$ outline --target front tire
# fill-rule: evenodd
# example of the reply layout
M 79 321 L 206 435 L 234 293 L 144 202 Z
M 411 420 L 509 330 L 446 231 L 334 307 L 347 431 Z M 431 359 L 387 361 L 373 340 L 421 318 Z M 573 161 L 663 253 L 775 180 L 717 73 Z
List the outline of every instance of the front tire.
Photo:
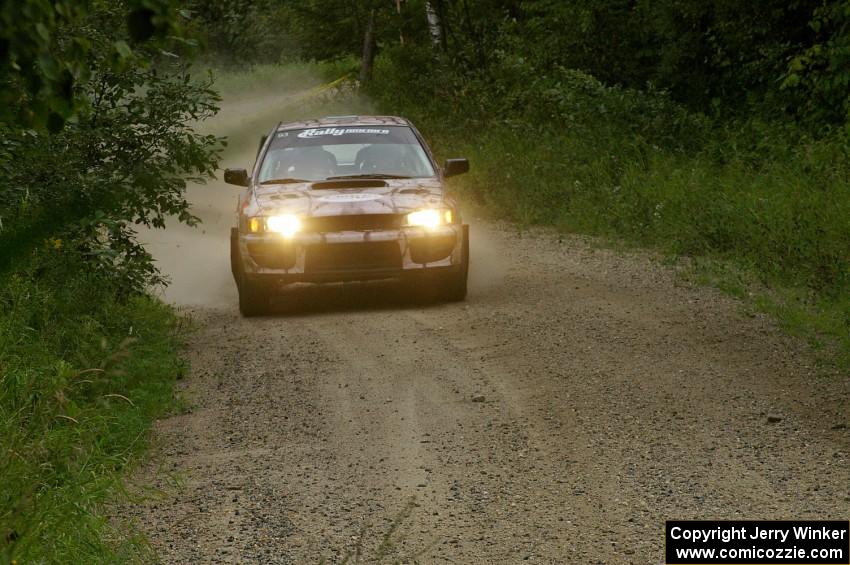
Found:
M 465 300 L 467 294 L 469 262 L 469 234 L 468 225 L 463 225 L 463 238 L 461 250 L 462 255 L 460 269 L 445 276 L 441 282 L 441 298 L 446 301 L 451 302 L 457 302 Z
M 237 288 L 240 313 L 245 317 L 251 317 L 260 316 L 268 312 L 270 304 L 270 294 L 268 288 L 264 285 L 246 275 L 242 266 L 242 258 L 239 250 L 238 229 L 232 227 L 230 238 L 230 251 L 231 269 Z
M 244 276 L 243 274 L 239 285 L 237 285 L 239 297 L 239 307 L 241 314 L 245 317 L 254 317 L 263 315 L 268 312 L 270 304 L 270 297 L 268 289 L 263 285 Z

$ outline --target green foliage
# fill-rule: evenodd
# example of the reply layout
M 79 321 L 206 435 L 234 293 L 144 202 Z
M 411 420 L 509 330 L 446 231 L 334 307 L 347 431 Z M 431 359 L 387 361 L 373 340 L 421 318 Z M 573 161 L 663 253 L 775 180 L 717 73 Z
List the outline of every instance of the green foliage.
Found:
M 21 2 L 5 2 L 0 11 L 0 122 L 48 128 L 56 132 L 88 102 L 80 89 L 98 72 L 91 67 L 91 57 L 97 57 L 115 69 L 123 67 L 134 55 L 133 45 L 145 43 L 145 49 L 161 49 L 180 36 L 181 21 L 169 0 L 127 0 L 125 5 L 98 0 L 62 0 L 54 2 L 28 0 Z M 126 30 L 122 37 L 112 37 L 110 41 L 93 41 L 89 34 L 79 32 L 103 19 L 104 13 L 123 15 L 123 22 L 109 22 Z
M 358 53 L 362 46 L 364 32 L 368 16 L 369 2 L 330 2 L 319 0 L 297 0 L 290 3 L 286 14 L 287 26 L 299 54 L 314 59 L 328 59 L 349 53 Z
M 91 268 L 122 281 L 127 293 L 160 281 L 147 253 L 134 241 L 133 224 L 162 227 L 166 216 L 173 215 L 188 223 L 194 222 L 184 197 L 186 181 L 211 177 L 217 164 L 218 139 L 193 132 L 192 124 L 215 114 L 217 98 L 208 82 L 192 81 L 181 58 L 161 58 L 155 44 L 138 45 L 132 50 L 127 43 L 141 38 L 143 30 L 127 31 L 123 22 L 128 19 L 141 26 L 144 19 L 136 15 L 139 8 L 113 3 L 93 3 L 80 5 L 86 17 L 85 23 L 66 19 L 54 23 L 70 41 L 47 46 L 57 58 L 86 66 L 91 79 L 74 87 L 75 112 L 66 127 L 51 131 L 26 128 L 21 122 L 0 123 L 0 270 L 8 269 L 48 237 L 62 240 L 90 261 Z M 163 33 L 158 13 L 151 8 L 152 34 Z M 82 42 L 90 48 L 84 52 L 64 47 Z M 30 107 L 25 96 L 21 104 L 24 109 Z
M 850 122 L 850 1 L 844 0 L 836 2 L 826 2 L 815 10 L 810 26 L 816 37 L 815 42 L 797 56 L 791 59 L 782 87 L 795 93 L 800 104 L 799 112 L 817 124 Z
M 478 75 L 467 75 L 454 72 L 431 62 L 426 51 L 412 47 L 397 47 L 387 50 L 377 63 L 377 75 L 382 77 L 369 93 L 388 107 L 439 127 L 449 124 L 468 123 L 470 127 L 497 126 L 518 132 L 520 137 L 562 132 L 583 139 L 588 147 L 615 138 L 628 137 L 628 147 L 646 143 L 678 151 L 696 147 L 709 130 L 708 120 L 690 113 L 670 99 L 668 93 L 654 90 L 645 92 L 605 85 L 593 77 L 580 71 L 557 67 L 541 74 L 524 58 L 501 52 L 491 54 L 490 73 Z
M 362 45 L 362 34 L 372 1 L 347 2 L 316 0 L 296 0 L 284 3 L 274 0 L 251 1 L 247 0 L 193 0 L 188 4 L 193 15 L 193 26 L 207 48 L 209 55 L 219 67 L 243 67 L 247 65 L 276 63 L 301 59 L 327 59 L 358 52 Z
M 120 475 L 145 446 L 151 421 L 174 406 L 172 388 L 184 367 L 177 355 L 182 329 L 170 309 L 154 300 L 141 296 L 118 302 L 113 282 L 89 271 L 78 255 L 49 244 L 38 249 L 28 265 L 19 267 L 17 274 L 4 277 L 0 289 L 0 523 L 0 562 L 66 563 L 152 562 L 148 550 L 126 525 L 106 520 L 104 507 L 123 492 Z
M 782 109 L 783 100 L 777 98 L 777 82 L 790 55 L 806 46 L 809 34 L 806 26 L 819 2 L 815 0 L 774 0 L 746 3 L 724 0 L 682 2 L 678 1 L 572 0 L 561 2 L 538 0 L 524 4 L 527 11 L 526 31 L 535 41 L 525 43 L 527 55 L 535 58 L 541 66 L 560 64 L 582 69 L 606 82 L 641 88 L 650 83 L 669 90 L 677 100 L 700 110 L 718 109 L 722 106 L 750 109 L 754 107 L 775 111 Z

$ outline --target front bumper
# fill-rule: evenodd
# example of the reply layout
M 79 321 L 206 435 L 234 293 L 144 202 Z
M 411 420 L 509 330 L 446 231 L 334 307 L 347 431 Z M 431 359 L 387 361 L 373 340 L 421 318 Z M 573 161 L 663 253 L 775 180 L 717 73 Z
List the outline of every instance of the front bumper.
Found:
M 447 225 L 431 230 L 415 227 L 388 230 L 327 232 L 323 233 L 300 233 L 288 239 L 276 234 L 241 234 L 234 230 L 232 244 L 238 251 L 234 256 L 234 274 L 238 271 L 255 280 L 274 281 L 285 283 L 300 282 L 334 282 L 368 280 L 405 277 L 426 271 L 460 269 L 463 261 L 462 252 L 464 239 L 468 236 L 468 225 Z

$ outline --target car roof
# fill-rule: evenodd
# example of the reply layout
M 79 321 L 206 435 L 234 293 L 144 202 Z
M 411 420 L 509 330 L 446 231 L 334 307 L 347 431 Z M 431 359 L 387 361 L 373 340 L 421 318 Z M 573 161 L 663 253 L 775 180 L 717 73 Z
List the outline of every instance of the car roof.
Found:
M 410 122 L 404 118 L 392 116 L 352 115 L 345 116 L 329 116 L 301 121 L 284 123 L 282 122 L 278 124 L 277 131 L 297 129 L 323 127 L 346 126 L 411 126 Z

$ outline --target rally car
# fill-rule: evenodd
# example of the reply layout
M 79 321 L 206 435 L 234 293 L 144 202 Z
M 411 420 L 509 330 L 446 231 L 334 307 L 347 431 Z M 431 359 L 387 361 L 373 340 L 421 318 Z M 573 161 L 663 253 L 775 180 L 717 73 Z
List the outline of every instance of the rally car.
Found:
M 291 123 L 280 123 L 262 140 L 253 170 L 226 169 L 225 182 L 245 188 L 238 200 L 238 225 L 231 230 L 231 264 L 239 295 L 239 309 L 245 317 L 266 313 L 272 297 L 282 286 L 292 283 L 319 283 L 401 278 L 445 301 L 460 301 L 466 297 L 469 259 L 469 233 L 454 199 L 447 194 L 444 179 L 469 171 L 467 159 L 448 159 L 440 169 L 420 133 L 404 118 L 383 116 L 338 116 Z

